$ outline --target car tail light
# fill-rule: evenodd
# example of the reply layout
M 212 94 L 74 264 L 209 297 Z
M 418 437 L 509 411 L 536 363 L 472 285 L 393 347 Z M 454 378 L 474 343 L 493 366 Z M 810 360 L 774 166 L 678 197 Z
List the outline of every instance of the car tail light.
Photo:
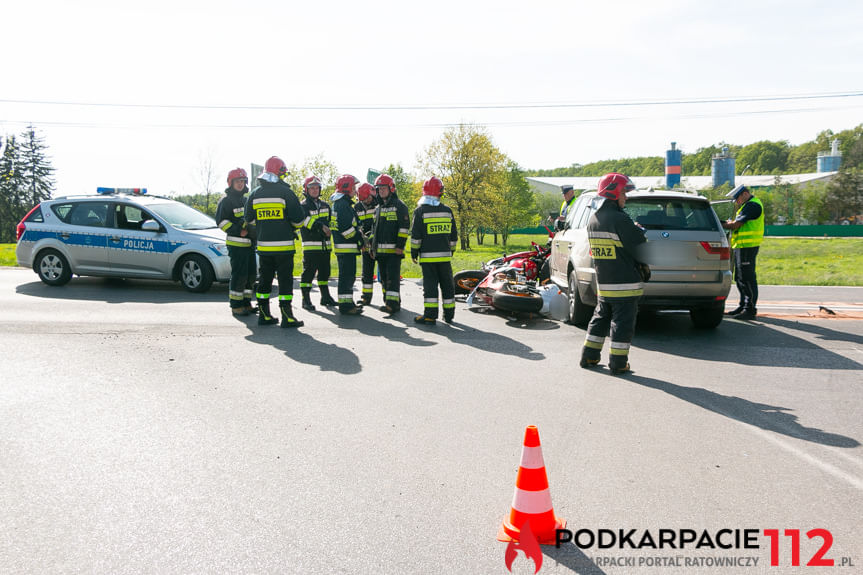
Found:
M 34 211 L 38 209 L 40 204 L 37 204 L 23 217 L 16 227 L 16 242 L 20 239 L 26 230 L 25 222 L 30 216 Z
M 707 253 L 716 255 L 717 253 L 720 257 L 720 260 L 730 260 L 730 248 L 726 246 L 723 246 L 721 242 L 713 242 L 701 241 L 700 244 L 705 250 Z

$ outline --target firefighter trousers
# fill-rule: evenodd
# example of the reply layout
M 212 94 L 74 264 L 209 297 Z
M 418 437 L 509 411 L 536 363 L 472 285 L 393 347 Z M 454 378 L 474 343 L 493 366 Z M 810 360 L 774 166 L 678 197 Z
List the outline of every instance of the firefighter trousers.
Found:
M 338 282 L 338 304 L 340 312 L 346 312 L 356 307 L 353 298 L 353 288 L 356 277 L 357 257 L 357 253 L 348 253 L 344 254 L 337 254 L 337 261 L 339 269 Z
M 293 285 L 294 251 L 285 252 L 258 252 L 260 264 L 260 279 L 256 294 L 259 301 L 265 300 L 269 301 L 274 278 L 277 274 L 278 278 L 280 304 L 286 301 L 290 306 L 293 296 Z
M 375 264 L 375 259 L 374 261 L 366 251 L 361 254 L 362 260 L 362 274 L 361 278 L 362 286 L 362 300 L 366 305 L 370 304 L 373 294 L 373 288 Z
M 455 310 L 454 285 L 451 262 L 434 262 L 430 263 L 421 263 L 423 278 L 424 308 L 424 317 L 437 320 L 439 311 L 438 294 L 439 289 L 443 305 L 444 318 L 453 319 Z
M 254 291 L 254 285 L 257 273 L 254 248 L 250 246 L 246 247 L 227 245 L 231 268 L 231 274 L 229 282 L 229 299 L 231 308 L 240 308 L 250 305 Z
M 330 250 L 304 250 L 303 255 L 303 270 L 300 279 L 300 287 L 304 297 L 310 292 L 314 278 L 317 276 L 318 287 L 323 295 L 324 288 L 328 286 L 331 269 Z
M 608 365 L 610 369 L 623 369 L 627 365 L 630 346 L 634 333 L 638 307 L 638 297 L 618 298 L 604 298 L 600 297 L 592 318 L 587 328 L 587 332 L 582 355 L 582 360 L 588 360 L 594 363 L 600 359 L 604 342 L 610 331 L 611 339 Z
M 378 254 L 377 257 L 381 282 L 383 287 L 385 304 L 394 310 L 399 310 L 401 301 L 400 294 L 400 272 L 402 256 L 397 254 Z

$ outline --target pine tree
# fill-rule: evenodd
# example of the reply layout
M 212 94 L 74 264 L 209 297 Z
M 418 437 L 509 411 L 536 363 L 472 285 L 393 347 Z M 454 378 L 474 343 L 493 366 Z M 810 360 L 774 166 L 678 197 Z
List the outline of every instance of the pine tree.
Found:
M 6 136 L 6 144 L 0 159 L 0 243 L 10 243 L 15 241 L 15 226 L 26 213 L 27 208 L 21 193 L 24 189 L 24 181 L 21 167 L 20 148 L 17 139 L 14 135 Z
M 54 169 L 45 153 L 47 147 L 44 143 L 43 139 L 31 124 L 21 135 L 20 152 L 21 170 L 23 175 L 24 187 L 23 193 L 31 207 L 44 200 L 51 198 L 55 183 L 53 177 Z

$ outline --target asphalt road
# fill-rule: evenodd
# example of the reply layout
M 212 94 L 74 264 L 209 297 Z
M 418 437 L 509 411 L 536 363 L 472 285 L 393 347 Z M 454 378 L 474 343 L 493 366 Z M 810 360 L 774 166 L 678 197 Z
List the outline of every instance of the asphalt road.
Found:
M 187 294 L 173 284 L 77 278 L 63 288 L 44 287 L 30 270 L 2 269 L 0 281 L 0 573 L 103 573 L 506 574 L 505 545 L 494 538 L 512 503 L 525 425 L 538 425 L 555 511 L 574 530 L 682 530 L 754 529 L 759 533 L 757 549 L 588 549 L 543 547 L 542 573 L 616 574 L 823 573 L 825 568 L 792 566 L 790 530 L 799 529 L 802 565 L 820 548 L 822 539 L 805 536 L 813 528 L 829 529 L 833 539 L 825 557 L 855 564 L 826 572 L 863 573 L 863 321 L 848 318 L 863 304 L 862 289 L 763 288 L 760 307 L 768 315 L 753 322 L 725 321 L 714 331 L 694 330 L 685 314 L 662 314 L 638 326 L 631 358 L 635 374 L 615 378 L 604 368 L 588 372 L 577 367 L 584 331 L 549 319 L 514 319 L 457 307 L 456 324 L 417 328 L 410 319 L 421 307 L 422 293 L 414 280 L 403 285 L 405 311 L 390 320 L 377 310 L 346 319 L 330 311 L 296 312 L 307 325 L 296 332 L 231 318 L 224 284 L 203 295 Z M 670 560 L 755 559 L 755 566 L 613 566 L 614 561 Z M 772 567 L 767 529 L 779 529 L 778 566 Z M 829 317 L 801 317 L 818 311 L 812 304 L 849 308 Z M 534 573 L 534 565 L 519 552 L 512 573 Z

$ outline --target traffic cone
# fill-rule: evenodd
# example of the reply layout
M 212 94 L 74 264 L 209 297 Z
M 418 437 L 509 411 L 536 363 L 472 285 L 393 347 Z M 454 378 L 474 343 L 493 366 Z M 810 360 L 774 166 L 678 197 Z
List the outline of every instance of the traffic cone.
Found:
M 554 513 L 537 427 L 528 425 L 525 432 L 521 461 L 516 480 L 515 492 L 508 521 L 503 521 L 497 537 L 498 541 L 518 541 L 524 523 L 530 520 L 530 529 L 540 544 L 554 544 L 556 539 L 556 530 L 565 528 L 567 520 L 557 517 Z

